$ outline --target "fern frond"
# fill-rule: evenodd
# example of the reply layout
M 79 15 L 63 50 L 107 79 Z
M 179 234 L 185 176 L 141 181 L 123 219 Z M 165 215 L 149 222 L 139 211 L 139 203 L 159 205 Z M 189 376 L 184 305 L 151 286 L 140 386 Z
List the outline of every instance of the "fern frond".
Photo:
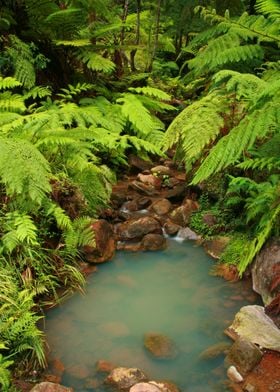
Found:
M 11 89 L 23 85 L 19 81 L 12 77 L 5 77 L 0 76 L 0 90 Z
M 198 159 L 206 146 L 211 142 L 215 140 L 224 124 L 224 119 L 221 113 L 225 113 L 228 109 L 229 102 L 222 96 L 217 95 L 213 93 L 190 105 L 181 112 L 170 125 L 166 132 L 165 136 L 164 145 L 166 150 L 177 144 L 184 150 L 185 156 L 185 162 L 188 167 L 197 159 Z
M 113 72 L 115 68 L 115 64 L 110 59 L 106 58 L 95 52 L 86 51 L 82 51 L 78 57 L 83 63 L 85 63 L 88 68 L 94 71 L 102 72 L 107 73 L 111 73 Z
M 127 118 L 136 128 L 140 134 L 146 135 L 153 131 L 156 127 L 155 123 L 152 117 L 147 108 L 146 109 L 139 98 L 133 94 L 129 93 L 125 93 L 122 98 L 117 98 L 117 103 L 121 104 L 121 109 L 123 116 Z
M 35 99 L 37 98 L 41 98 L 48 97 L 52 95 L 51 89 L 48 87 L 38 86 L 36 86 L 24 93 L 24 98 L 25 100 L 31 98 Z
M 23 96 L 18 94 L 12 94 L 12 93 L 8 91 L 0 94 L 0 112 L 6 111 L 11 112 L 19 113 L 23 113 L 26 109 L 24 102 Z
M 269 15 L 273 17 L 280 17 L 280 6 L 279 1 L 275 0 L 257 0 L 256 5 L 255 7 L 257 11 L 266 15 Z
M 37 229 L 29 215 L 23 214 L 17 211 L 6 214 L 3 223 L 4 235 L 2 236 L 3 248 L 5 252 L 11 253 L 19 246 L 38 246 Z
M 171 96 L 165 92 L 159 89 L 152 87 L 147 86 L 145 87 L 141 87 L 133 88 L 131 87 L 127 90 L 134 92 L 138 94 L 142 94 L 147 96 L 156 98 L 160 100 L 166 101 L 170 101 L 171 100 Z
M 32 144 L 27 141 L 14 139 L 11 139 L 0 137 L 0 180 L 5 185 L 8 196 L 15 196 L 28 199 L 39 205 L 40 205 L 46 194 L 50 192 L 49 175 L 50 171 L 48 162 Z

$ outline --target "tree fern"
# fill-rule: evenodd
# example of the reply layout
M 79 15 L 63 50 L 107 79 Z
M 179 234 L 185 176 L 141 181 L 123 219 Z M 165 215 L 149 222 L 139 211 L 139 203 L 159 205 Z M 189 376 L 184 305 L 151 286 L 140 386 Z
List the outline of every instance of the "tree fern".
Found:
M 22 85 L 18 80 L 12 77 L 8 77 L 4 78 L 5 77 L 0 76 L 0 90 L 9 89 L 13 89 L 11 88 L 17 87 Z
M 19 198 L 23 201 L 28 199 L 38 205 L 40 205 L 43 199 L 50 191 L 49 178 L 50 169 L 46 160 L 32 144 L 24 140 L 3 138 L 0 139 L 0 176 L 1 182 L 5 185 L 7 193 L 11 197 L 15 196 Z
M 165 136 L 164 145 L 167 150 L 177 144 L 184 153 L 184 159 L 187 167 L 190 168 L 190 166 L 194 161 L 200 157 L 205 147 L 215 140 L 220 133 L 221 128 L 224 126 L 224 120 L 223 113 L 227 112 L 229 108 L 229 99 L 215 93 L 212 93 L 189 106 L 180 113 L 171 124 L 167 130 Z
M 78 57 L 82 62 L 86 64 L 86 65 L 90 70 L 102 72 L 107 73 L 111 73 L 113 72 L 115 68 L 115 64 L 110 59 L 106 58 L 99 54 L 95 52 L 87 51 L 81 51 L 81 52 L 78 56 Z

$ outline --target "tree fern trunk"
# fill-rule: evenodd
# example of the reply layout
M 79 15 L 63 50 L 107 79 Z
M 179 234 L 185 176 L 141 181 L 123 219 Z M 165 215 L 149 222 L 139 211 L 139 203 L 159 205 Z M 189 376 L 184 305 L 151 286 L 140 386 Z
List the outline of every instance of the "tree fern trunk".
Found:
M 137 45 L 138 46 L 140 42 L 140 20 L 141 4 L 141 0 L 137 0 L 137 17 L 136 32 L 135 45 Z M 137 71 L 135 64 L 135 58 L 137 50 L 135 47 L 130 53 L 130 59 L 131 71 L 135 72 L 136 71 Z
M 158 0 L 157 3 L 156 12 L 155 23 L 155 27 L 154 32 L 155 30 L 154 37 L 154 41 L 151 55 L 149 64 L 147 69 L 148 73 L 152 71 L 153 63 L 156 53 L 158 47 L 159 31 L 160 25 L 161 7 L 161 0 Z

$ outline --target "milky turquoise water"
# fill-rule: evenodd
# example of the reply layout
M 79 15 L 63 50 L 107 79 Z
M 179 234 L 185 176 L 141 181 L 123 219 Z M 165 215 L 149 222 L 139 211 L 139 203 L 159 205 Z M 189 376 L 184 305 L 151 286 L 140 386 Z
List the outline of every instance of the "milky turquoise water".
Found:
M 80 392 L 92 391 L 105 392 L 107 387 L 102 384 L 103 375 L 96 375 L 96 361 L 104 358 L 119 366 L 137 367 L 146 372 L 151 379 L 161 380 L 166 379 L 174 381 L 183 391 L 196 392 L 227 391 L 224 384 L 225 376 L 222 356 L 211 360 L 203 360 L 199 358 L 200 353 L 211 345 L 227 340 L 223 332 L 241 306 L 252 303 L 255 299 L 247 283 L 229 283 L 220 278 L 209 276 L 209 272 L 214 262 L 206 255 L 202 249 L 191 242 L 179 243 L 169 239 L 168 250 L 157 252 L 129 253 L 119 252 L 113 261 L 98 266 L 98 272 L 89 277 L 85 296 L 76 294 L 61 306 L 48 312 L 46 319 L 46 331 L 52 358 L 59 358 L 64 364 L 66 368 L 62 382 Z M 168 335 L 176 344 L 179 350 L 178 358 L 171 360 L 155 360 L 143 347 L 143 334 L 150 332 L 157 332 Z

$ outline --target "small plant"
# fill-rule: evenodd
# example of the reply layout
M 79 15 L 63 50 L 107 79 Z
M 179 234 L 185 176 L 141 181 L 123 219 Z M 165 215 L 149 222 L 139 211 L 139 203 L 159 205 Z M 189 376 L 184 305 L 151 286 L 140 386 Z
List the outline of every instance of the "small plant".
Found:
M 222 254 L 220 260 L 223 263 L 237 265 L 237 267 L 245 251 L 249 248 L 250 244 L 251 243 L 249 237 L 244 234 L 235 234 L 235 235 L 230 241 L 226 248 Z

